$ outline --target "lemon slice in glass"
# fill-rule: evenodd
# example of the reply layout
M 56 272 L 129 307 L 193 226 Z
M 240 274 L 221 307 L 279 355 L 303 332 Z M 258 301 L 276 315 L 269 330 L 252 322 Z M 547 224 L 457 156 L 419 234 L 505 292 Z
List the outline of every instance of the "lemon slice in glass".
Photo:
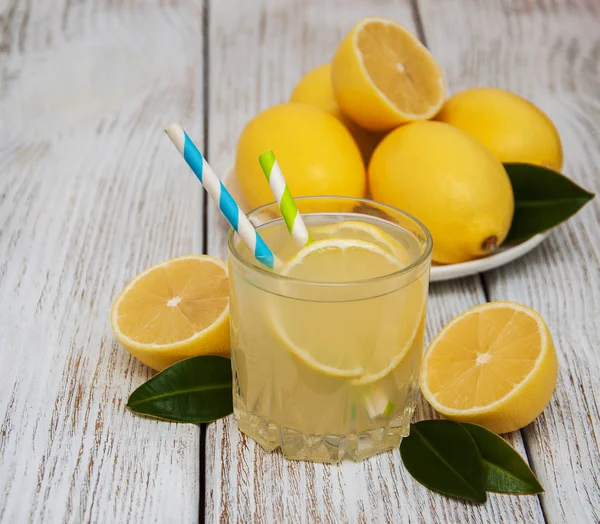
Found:
M 397 240 L 380 228 L 370 223 L 358 221 L 341 221 L 333 224 L 311 228 L 311 235 L 314 240 L 328 239 L 332 238 L 341 239 L 358 240 L 368 242 L 374 244 L 393 256 L 405 265 L 410 264 L 410 258 L 406 248 Z
M 305 300 L 275 296 L 271 305 L 271 312 L 275 330 L 284 345 L 305 364 L 318 372 L 335 377 L 355 379 L 378 372 L 392 362 L 399 351 L 400 341 L 396 340 L 400 331 L 391 324 L 399 313 L 389 309 L 396 303 L 393 297 L 396 293 L 388 293 L 373 298 L 358 300 L 352 299 L 353 282 L 368 280 L 394 273 L 404 266 L 402 262 L 379 246 L 362 240 L 333 238 L 315 241 L 298 252 L 283 268 L 282 275 L 310 282 L 348 284 L 337 289 L 335 301 L 331 301 L 331 288 L 312 286 Z M 348 290 L 348 300 L 344 300 L 340 290 Z

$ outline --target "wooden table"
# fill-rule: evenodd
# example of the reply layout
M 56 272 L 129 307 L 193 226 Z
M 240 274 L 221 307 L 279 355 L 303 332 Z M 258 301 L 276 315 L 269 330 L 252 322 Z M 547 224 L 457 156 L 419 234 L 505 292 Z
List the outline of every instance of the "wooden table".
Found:
M 404 23 L 420 35 L 444 67 L 451 92 L 478 85 L 502 86 L 529 98 L 547 112 L 560 129 L 566 153 L 565 172 L 596 193 L 600 192 L 600 2 L 596 0 L 337 0 L 170 0 L 88 1 L 0 0 L 0 519 L 1 523 L 54 522 L 134 523 L 139 522 L 505 522 L 600 523 L 600 202 L 598 198 L 565 225 L 557 228 L 537 251 L 497 271 L 431 287 L 427 324 L 428 339 L 464 308 L 489 300 L 510 299 L 532 306 L 547 319 L 559 351 L 559 383 L 550 405 L 535 423 L 506 437 L 526 457 L 547 491 L 539 497 L 491 496 L 487 504 L 478 506 L 442 497 L 416 484 L 402 467 L 398 451 L 341 467 L 285 461 L 279 453 L 267 454 L 238 432 L 231 418 L 201 428 L 143 419 L 124 410 L 129 393 L 154 373 L 134 359 L 114 340 L 107 317 L 111 301 L 127 280 L 152 263 L 190 251 L 225 256 L 225 226 L 162 132 L 163 125 L 180 120 L 203 148 L 217 172 L 231 167 L 237 137 L 245 122 L 263 108 L 286 99 L 303 72 L 330 59 L 338 42 L 355 21 L 366 15 L 384 15 Z M 423 403 L 416 417 L 434 416 Z

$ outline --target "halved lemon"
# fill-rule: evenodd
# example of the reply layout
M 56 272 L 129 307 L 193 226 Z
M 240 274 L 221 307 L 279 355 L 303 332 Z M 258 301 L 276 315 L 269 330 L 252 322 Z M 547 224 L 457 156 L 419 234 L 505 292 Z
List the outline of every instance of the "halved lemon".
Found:
M 270 307 L 274 329 L 285 346 L 306 365 L 319 373 L 334 377 L 354 379 L 356 385 L 373 382 L 391 371 L 404 357 L 414 338 L 424 308 L 425 296 L 423 284 L 417 281 L 402 289 L 393 288 L 382 290 L 381 295 L 366 299 L 356 299 L 352 284 L 336 288 L 336 298 L 332 301 L 331 288 L 317 289 L 313 287 L 305 300 L 296 300 L 275 296 Z M 333 238 L 315 241 L 301 250 L 283 268 L 282 275 L 314 282 L 333 283 L 348 283 L 375 278 L 393 273 L 406 265 L 378 245 L 361 240 Z
M 158 371 L 185 358 L 205 354 L 229 356 L 229 286 L 226 264 L 220 260 L 206 255 L 189 255 L 171 259 L 149 268 L 129 282 L 114 301 L 111 310 L 111 325 L 118 340 L 139 360 Z
M 336 51 L 332 64 L 332 78 L 337 101 L 343 111 L 359 125 L 373 131 L 388 131 L 404 123 L 434 117 L 442 107 L 445 96 L 445 86 L 442 70 L 426 47 L 402 25 L 385 18 L 368 17 L 359 21 L 346 36 Z
M 532 422 L 544 409 L 552 396 L 557 380 L 557 358 L 550 331 L 539 313 L 525 306 L 510 302 L 492 302 L 471 308 L 451 321 L 436 337 L 425 354 L 420 378 L 422 394 L 436 410 L 448 418 L 461 422 L 470 422 L 482 425 L 498 433 L 512 432 Z
M 404 246 L 390 235 L 375 225 L 359 221 L 341 221 L 333 224 L 311 228 L 311 235 L 314 240 L 318 240 L 334 238 L 341 239 L 355 239 L 371 243 L 376 245 L 392 255 L 405 265 L 408 265 L 410 258 L 408 252 Z

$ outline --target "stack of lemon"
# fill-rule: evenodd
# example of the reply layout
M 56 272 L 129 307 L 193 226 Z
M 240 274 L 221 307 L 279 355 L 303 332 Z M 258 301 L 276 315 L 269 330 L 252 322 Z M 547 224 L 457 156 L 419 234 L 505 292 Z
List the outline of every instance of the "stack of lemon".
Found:
M 235 170 L 241 190 L 252 208 L 272 200 L 272 195 L 256 160 L 261 151 L 273 149 L 284 171 L 290 190 L 295 196 L 327 194 L 370 198 L 410 212 L 425 223 L 434 238 L 433 261 L 444 264 L 464 262 L 490 253 L 506 239 L 513 218 L 514 200 L 511 184 L 502 162 L 520 162 L 562 169 L 562 147 L 556 128 L 545 114 L 528 101 L 512 93 L 496 88 L 472 88 L 446 99 L 443 72 L 430 52 L 404 26 L 384 18 L 367 18 L 358 22 L 342 41 L 330 62 L 308 72 L 293 90 L 289 102 L 265 110 L 249 122 L 239 138 Z M 450 419 L 479 423 L 497 432 L 510 432 L 532 422 L 550 401 L 557 379 L 557 357 L 549 330 L 538 313 L 520 304 L 497 302 L 474 307 L 453 320 L 434 340 L 424 358 L 420 382 L 423 394 L 435 409 Z
M 235 167 L 239 185 L 250 206 L 255 207 L 273 199 L 256 158 L 264 150 L 273 149 L 284 171 L 290 190 L 295 196 L 318 195 L 369 196 L 375 200 L 395 206 L 414 214 L 428 226 L 434 239 L 433 261 L 446 264 L 465 261 L 488 254 L 504 241 L 510 228 L 514 209 L 514 199 L 510 182 L 502 162 L 526 162 L 561 170 L 562 150 L 558 132 L 545 114 L 523 98 L 500 89 L 476 88 L 461 92 L 446 100 L 443 72 L 431 54 L 403 25 L 384 18 L 365 18 L 357 23 L 340 44 L 331 62 L 310 71 L 293 90 L 289 102 L 266 109 L 250 121 L 239 138 Z
M 293 195 L 324 195 L 367 196 L 413 213 L 428 226 L 434 239 L 433 259 L 440 263 L 455 263 L 485 255 L 503 242 L 511 225 L 514 203 L 510 180 L 501 162 L 525 162 L 561 170 L 562 152 L 559 135 L 548 117 L 523 98 L 499 89 L 479 88 L 463 91 L 446 100 L 443 73 L 430 52 L 404 27 L 384 18 L 368 18 L 360 21 L 343 40 L 331 62 L 309 72 L 293 90 L 290 102 L 269 108 L 250 121 L 240 136 L 236 158 L 236 177 L 247 201 L 253 207 L 272 201 L 272 194 L 256 159 L 264 150 L 273 149 L 283 169 Z M 424 357 L 420 381 L 423 394 L 434 408 L 451 419 L 480 423 L 497 432 L 509 432 L 530 423 L 548 404 L 557 380 L 557 358 L 550 333 L 539 313 L 518 304 L 499 302 L 478 306 L 457 317 L 440 332 Z M 224 263 L 209 256 L 194 255 L 168 260 L 147 270 L 130 282 L 115 300 L 111 312 L 112 327 L 118 339 L 141 361 L 158 370 L 190 356 L 205 354 L 229 355 L 229 318 L 227 269 Z M 390 264 L 384 253 L 397 251 L 386 237 L 351 222 L 335 225 L 336 245 L 345 245 L 345 236 L 381 255 L 381 264 Z M 297 355 L 312 365 L 315 358 L 299 350 Z M 324 228 L 314 232 L 316 240 L 333 232 Z M 319 368 L 331 372 L 319 354 Z M 316 249 L 303 252 L 302 263 L 308 268 L 306 256 Z

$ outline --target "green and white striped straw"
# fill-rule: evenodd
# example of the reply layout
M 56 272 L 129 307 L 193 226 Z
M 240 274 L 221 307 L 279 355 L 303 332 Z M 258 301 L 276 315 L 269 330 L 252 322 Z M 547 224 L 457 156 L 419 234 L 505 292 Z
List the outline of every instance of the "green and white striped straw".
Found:
M 313 241 L 310 234 L 298 210 L 295 202 L 290 192 L 280 168 L 272 150 L 268 150 L 259 156 L 259 162 L 275 197 L 288 230 L 299 246 L 303 247 Z

